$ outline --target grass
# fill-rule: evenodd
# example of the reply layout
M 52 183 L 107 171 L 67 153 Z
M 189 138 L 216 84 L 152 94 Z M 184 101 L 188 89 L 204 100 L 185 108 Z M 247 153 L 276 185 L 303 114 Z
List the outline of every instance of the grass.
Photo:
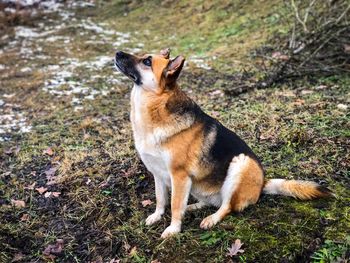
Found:
M 341 75 L 313 80 L 304 80 L 254 91 L 234 97 L 223 95 L 223 87 L 230 88 L 230 76 L 242 68 L 251 69 L 255 62 L 250 55 L 251 51 L 270 40 L 275 34 L 287 31 L 280 14 L 286 13 L 285 6 L 277 1 L 220 2 L 194 1 L 181 1 L 177 4 L 155 1 L 101 2 L 94 8 L 84 8 L 74 12 L 77 20 L 57 31 L 55 35 L 68 37 L 71 42 L 65 43 L 61 40 L 51 43 L 37 39 L 29 40 L 29 47 L 35 50 L 39 45 L 43 51 L 29 57 L 20 52 L 19 41 L 12 50 L 0 54 L 0 63 L 6 66 L 1 72 L 0 98 L 7 104 L 0 106 L 2 112 L 23 113 L 32 129 L 29 133 L 9 132 L 5 135 L 10 139 L 0 144 L 0 262 L 8 262 L 17 257 L 23 262 L 53 260 L 44 255 L 44 249 L 59 238 L 64 240 L 63 251 L 56 256 L 55 262 L 108 262 L 112 259 L 120 259 L 124 262 L 226 262 L 230 260 L 237 262 L 331 262 L 339 257 L 345 260 L 349 255 L 350 216 L 349 165 L 349 111 L 339 108 L 338 104 L 347 104 L 350 77 Z M 257 205 L 250 207 L 241 213 L 232 214 L 211 230 L 204 231 L 199 228 L 200 221 L 216 209 L 208 208 L 186 214 L 182 233 L 170 240 L 160 240 L 160 235 L 170 221 L 169 207 L 162 222 L 152 227 L 146 227 L 143 220 L 155 209 L 155 204 L 143 207 L 140 201 L 149 199 L 155 201 L 153 179 L 137 156 L 133 145 L 129 116 L 129 101 L 130 83 L 113 72 L 110 66 L 86 68 L 100 56 L 113 56 L 119 37 L 100 36 L 92 31 L 82 29 L 80 22 L 87 19 L 105 24 L 105 28 L 131 34 L 128 43 L 118 44 L 118 49 L 133 49 L 143 44 L 143 50 L 155 51 L 165 46 L 173 47 L 173 56 L 180 52 L 189 57 L 194 55 L 207 58 L 212 70 L 199 69 L 191 59 L 180 78 L 180 84 L 201 107 L 245 139 L 263 161 L 267 178 L 310 179 L 328 185 L 337 195 L 336 199 L 302 202 L 281 196 L 263 196 Z M 59 96 L 43 90 L 55 73 L 41 70 L 57 63 L 63 68 L 68 64 L 68 58 L 86 62 L 71 70 L 73 74 L 56 90 L 61 91 L 70 90 L 69 81 L 93 88 L 97 93 L 92 101 L 82 93 Z M 242 239 L 244 253 L 231 259 L 226 256 L 227 250 L 236 239 Z M 50 192 L 60 192 L 60 196 L 47 198 L 35 189 L 42 186 Z M 47 172 L 52 168 L 58 169 L 55 173 L 56 184 L 47 185 Z M 12 206 L 11 199 L 25 201 L 26 206 L 21 208 Z M 6 34 L 14 40 L 13 28 L 8 28 Z M 21 72 L 23 67 L 31 67 L 31 72 Z M 40 53 L 46 54 L 50 59 L 40 59 Z M 82 99 L 80 104 L 73 103 L 74 98 Z M 61 23 L 57 20 L 49 22 L 54 26 Z M 51 155 L 44 152 L 49 148 L 53 151 Z M 51 14 L 52 18 L 59 19 L 57 15 Z M 193 31 L 193 22 L 198 27 Z M 35 183 L 34 189 L 27 188 Z M 6 47 L 4 40 L 0 45 Z

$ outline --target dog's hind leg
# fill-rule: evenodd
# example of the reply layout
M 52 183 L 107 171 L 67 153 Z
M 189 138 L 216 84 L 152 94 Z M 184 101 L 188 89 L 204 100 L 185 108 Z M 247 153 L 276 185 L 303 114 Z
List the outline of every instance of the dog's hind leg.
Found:
M 207 217 L 201 222 L 200 227 L 204 229 L 207 229 L 213 226 L 219 222 L 228 214 L 232 211 L 240 211 L 250 204 L 257 202 L 263 185 L 263 175 L 261 170 L 256 161 L 241 153 L 239 156 L 233 158 L 229 166 L 227 175 L 220 192 L 222 201 L 221 205 L 217 212 Z

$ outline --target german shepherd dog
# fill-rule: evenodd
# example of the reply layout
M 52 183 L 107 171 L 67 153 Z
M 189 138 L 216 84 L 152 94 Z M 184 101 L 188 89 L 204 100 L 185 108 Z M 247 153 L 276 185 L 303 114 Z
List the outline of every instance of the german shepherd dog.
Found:
M 170 50 L 166 49 L 155 55 L 134 56 L 118 50 L 115 57 L 115 65 L 117 69 L 132 80 L 134 84 L 131 94 L 131 122 L 136 149 L 146 167 L 154 175 L 156 198 L 156 211 L 146 219 L 146 225 L 151 225 L 160 220 L 164 212 L 168 197 L 168 190 L 171 189 L 171 223 L 164 231 L 160 237 L 166 238 L 181 231 L 181 222 L 185 212 L 201 208 L 208 205 L 218 207 L 216 212 L 202 220 L 200 227 L 204 229 L 209 229 L 219 222 L 228 214 L 233 211 L 241 211 L 249 205 L 257 202 L 262 192 L 269 194 L 279 194 L 305 200 L 333 195 L 329 189 L 310 181 L 275 179 L 264 180 L 264 174 L 261 162 L 245 142 L 215 119 L 203 112 L 198 105 L 183 92 L 177 84 L 177 80 L 184 64 L 185 58 L 181 56 L 170 59 Z M 187 205 L 190 193 L 199 202 Z

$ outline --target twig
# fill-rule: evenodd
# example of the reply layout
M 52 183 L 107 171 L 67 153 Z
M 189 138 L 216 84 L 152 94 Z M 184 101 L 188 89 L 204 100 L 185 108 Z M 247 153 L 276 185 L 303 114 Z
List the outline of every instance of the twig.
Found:
M 301 67 L 307 62 L 318 52 L 332 39 L 334 38 L 334 35 L 336 35 L 340 33 L 341 33 L 347 29 L 346 27 L 338 31 L 333 35 L 332 35 L 317 48 L 311 55 L 298 66 L 299 69 Z
M 338 24 L 340 21 L 345 15 L 349 10 L 350 8 L 350 3 L 347 8 L 345 10 L 336 21 L 335 24 Z
M 295 4 L 294 0 L 291 0 L 291 3 L 294 9 L 295 13 L 295 15 L 300 24 L 303 26 L 305 32 L 308 32 L 308 30 L 304 21 L 300 18 L 299 11 L 296 5 Z

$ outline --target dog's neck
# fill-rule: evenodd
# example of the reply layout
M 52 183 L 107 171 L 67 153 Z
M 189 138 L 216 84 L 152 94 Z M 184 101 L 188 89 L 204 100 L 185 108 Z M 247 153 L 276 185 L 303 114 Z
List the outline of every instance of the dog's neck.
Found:
M 152 91 L 146 90 L 138 86 L 134 85 L 131 95 L 131 120 L 134 133 L 144 133 L 146 134 L 153 133 L 161 128 L 165 133 L 163 137 L 171 136 L 176 133 L 191 126 L 194 120 L 190 114 L 182 113 L 183 105 L 187 105 L 194 103 L 177 85 L 158 94 Z M 179 118 L 179 114 L 184 115 Z

